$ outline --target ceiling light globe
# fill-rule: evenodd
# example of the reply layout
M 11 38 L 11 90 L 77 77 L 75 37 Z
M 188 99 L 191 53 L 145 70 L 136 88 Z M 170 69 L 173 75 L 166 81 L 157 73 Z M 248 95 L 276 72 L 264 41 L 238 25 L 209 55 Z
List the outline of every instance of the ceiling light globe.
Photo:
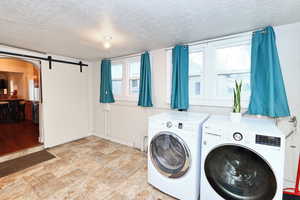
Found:
M 111 44 L 109 42 L 105 42 L 104 45 L 105 48 L 107 49 L 111 47 Z

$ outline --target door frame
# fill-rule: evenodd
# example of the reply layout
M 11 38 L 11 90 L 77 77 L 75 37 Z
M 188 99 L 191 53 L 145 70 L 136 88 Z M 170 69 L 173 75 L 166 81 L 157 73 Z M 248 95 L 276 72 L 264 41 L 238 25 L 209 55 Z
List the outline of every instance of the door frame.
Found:
M 39 141 L 43 146 L 44 142 L 44 132 L 43 115 L 43 97 L 42 82 L 42 64 L 41 60 L 36 59 L 32 59 L 22 58 L 15 56 L 9 56 L 1 54 L 0 55 L 0 59 L 18 59 L 22 61 L 30 63 L 34 65 L 34 67 L 36 67 L 39 72 L 39 82 L 40 86 L 39 91 L 40 95 L 39 96 Z

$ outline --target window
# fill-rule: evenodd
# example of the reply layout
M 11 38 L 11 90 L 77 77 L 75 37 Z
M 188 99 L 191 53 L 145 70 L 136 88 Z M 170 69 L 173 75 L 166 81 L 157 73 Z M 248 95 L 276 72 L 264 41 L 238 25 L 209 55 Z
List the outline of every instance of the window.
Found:
M 247 44 L 239 44 L 235 46 L 223 47 L 216 49 L 217 75 L 217 93 L 218 97 L 228 98 L 232 97 L 233 93 L 233 89 L 235 82 L 235 80 L 243 82 L 242 91 L 242 99 L 247 99 L 250 95 L 250 47 L 249 43 Z
M 242 91 L 242 106 L 247 108 L 250 95 L 250 61 L 251 47 L 250 36 L 245 36 L 237 38 L 222 40 L 194 46 L 190 46 L 189 63 L 189 85 L 190 105 L 197 105 L 222 106 L 232 106 L 233 93 L 233 89 L 235 85 L 235 80 L 243 82 Z M 170 98 L 171 84 L 172 54 L 170 49 L 167 54 L 168 56 L 168 103 Z
M 129 58 L 112 60 L 112 65 L 111 69 L 112 73 L 112 86 L 114 97 L 118 100 L 137 100 L 138 95 L 139 91 L 140 68 L 140 57 L 133 57 Z
M 191 52 L 189 56 L 189 93 L 191 97 L 196 97 L 201 96 L 201 95 L 203 92 L 201 87 L 203 84 L 203 52 L 201 51 L 199 52 Z
M 119 63 L 120 64 L 112 64 L 111 68 L 112 78 L 112 88 L 114 96 L 120 96 L 122 93 L 122 89 L 123 73 L 123 65 Z
M 140 70 L 140 62 L 132 62 L 130 63 L 129 64 L 129 86 L 130 84 L 129 91 L 130 95 L 138 95 L 139 91 L 139 86 Z

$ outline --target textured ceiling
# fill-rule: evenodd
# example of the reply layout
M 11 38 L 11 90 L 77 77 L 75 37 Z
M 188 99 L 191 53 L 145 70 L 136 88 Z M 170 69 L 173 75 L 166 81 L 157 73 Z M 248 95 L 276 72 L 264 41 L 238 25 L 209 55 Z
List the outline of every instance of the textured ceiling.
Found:
M 300 0 L 294 0 L 84 0 L 0 0 L 0 43 L 56 54 L 78 58 L 93 59 L 123 55 L 150 49 L 156 49 L 171 46 L 177 43 L 182 43 L 216 37 L 249 30 L 268 25 L 280 25 L 300 21 Z M 106 35 L 112 36 L 112 48 L 106 50 L 102 44 Z

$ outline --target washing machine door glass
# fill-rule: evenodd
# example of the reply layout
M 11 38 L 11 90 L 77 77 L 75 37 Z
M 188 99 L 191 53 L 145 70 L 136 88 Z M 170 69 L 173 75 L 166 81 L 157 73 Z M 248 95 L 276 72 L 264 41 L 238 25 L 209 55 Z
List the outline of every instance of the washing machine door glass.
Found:
M 169 132 L 161 132 L 154 137 L 151 141 L 150 146 L 150 154 L 152 162 L 156 169 L 162 174 L 170 178 L 177 178 L 182 176 L 189 170 L 191 160 L 189 151 L 187 146 L 182 139 L 173 133 Z
M 272 170 L 266 161 L 257 154 L 241 146 L 225 145 L 227 146 L 222 146 L 215 149 L 209 153 L 205 161 L 205 173 L 209 183 L 219 195 L 225 199 L 236 200 L 272 200 L 276 193 L 277 186 L 276 179 Z

